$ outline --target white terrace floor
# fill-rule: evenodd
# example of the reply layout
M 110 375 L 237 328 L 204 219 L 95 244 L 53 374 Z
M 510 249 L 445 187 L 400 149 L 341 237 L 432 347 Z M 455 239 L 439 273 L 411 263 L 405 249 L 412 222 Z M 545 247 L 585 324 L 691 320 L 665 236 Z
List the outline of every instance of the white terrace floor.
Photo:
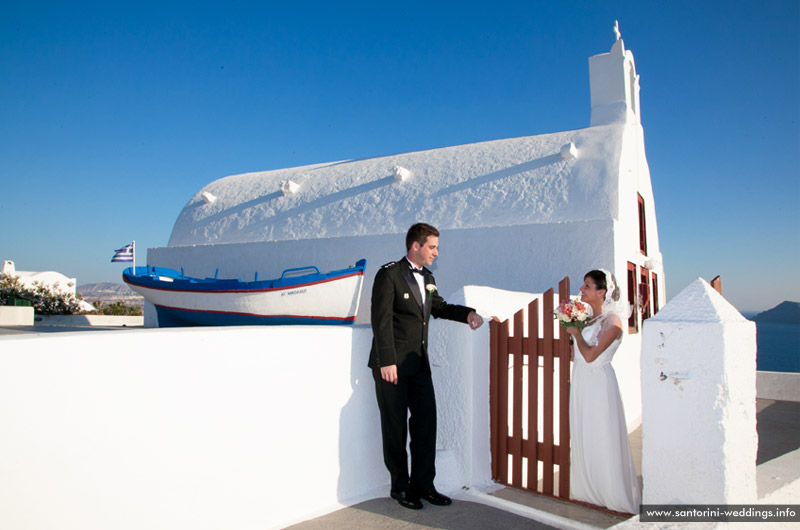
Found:
M 377 498 L 289 527 L 293 530 L 349 530 L 398 529 L 407 530 L 430 529 L 465 530 L 570 528 L 577 529 L 606 529 L 623 522 L 624 518 L 576 504 L 509 488 L 502 488 L 491 493 L 463 492 L 455 495 L 454 505 L 447 507 L 438 507 L 425 504 L 424 510 L 414 511 L 403 508 L 387 497 Z M 757 399 L 757 414 L 759 445 L 757 464 L 758 496 L 761 500 L 786 484 L 800 479 L 800 403 L 765 399 Z M 641 427 L 629 435 L 636 465 L 641 481 Z

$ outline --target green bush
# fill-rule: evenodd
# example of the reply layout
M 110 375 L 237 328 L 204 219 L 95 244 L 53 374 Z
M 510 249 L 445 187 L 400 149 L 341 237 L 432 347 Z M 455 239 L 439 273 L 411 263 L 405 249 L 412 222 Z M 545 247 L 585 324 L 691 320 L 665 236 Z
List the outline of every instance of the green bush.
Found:
M 141 306 L 129 306 L 121 302 L 114 302 L 109 304 L 105 304 L 101 301 L 97 301 L 92 303 L 99 313 L 104 315 L 127 316 L 142 316 L 143 312 Z
M 4 275 L 0 275 L 0 306 L 12 305 L 12 297 L 23 298 L 29 298 L 26 296 L 20 296 L 23 290 L 23 288 L 18 277 L 14 276 L 14 277 L 3 274 Z

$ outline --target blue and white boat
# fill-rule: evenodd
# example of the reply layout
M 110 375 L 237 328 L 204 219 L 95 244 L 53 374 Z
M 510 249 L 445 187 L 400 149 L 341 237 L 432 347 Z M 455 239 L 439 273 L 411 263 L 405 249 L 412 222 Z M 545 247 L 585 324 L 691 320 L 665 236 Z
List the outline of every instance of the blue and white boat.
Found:
M 156 307 L 159 327 L 193 326 L 314 324 L 331 325 L 346 325 L 355 323 L 367 260 L 361 259 L 355 265 L 345 269 L 322 273 L 314 266 L 288 269 L 277 279 L 246 281 L 238 279 L 194 278 L 185 276 L 182 271 L 158 267 L 128 267 L 123 273 L 123 280 Z

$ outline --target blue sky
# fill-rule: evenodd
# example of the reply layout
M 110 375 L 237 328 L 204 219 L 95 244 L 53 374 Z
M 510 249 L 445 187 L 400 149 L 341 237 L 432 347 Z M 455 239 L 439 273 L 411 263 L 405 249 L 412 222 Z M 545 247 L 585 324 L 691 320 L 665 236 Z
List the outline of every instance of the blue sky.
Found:
M 800 1 L 744 1 L 498 2 L 225 2 L 217 6 L 186 2 L 2 2 L 0 15 L 0 258 L 14 260 L 19 270 L 57 270 L 84 283 L 120 280 L 122 265 L 109 263 L 114 250 L 135 239 L 141 264 L 146 248 L 165 246 L 182 206 L 205 184 L 227 175 L 588 127 L 590 115 L 588 56 L 609 51 L 617 19 L 627 48 L 633 51 L 641 81 L 641 114 L 655 198 L 668 299 L 698 277 L 722 275 L 724 294 L 741 311 L 765 310 L 785 300 L 800 301 L 800 284 L 795 278 L 800 258 L 797 213 L 800 208 Z

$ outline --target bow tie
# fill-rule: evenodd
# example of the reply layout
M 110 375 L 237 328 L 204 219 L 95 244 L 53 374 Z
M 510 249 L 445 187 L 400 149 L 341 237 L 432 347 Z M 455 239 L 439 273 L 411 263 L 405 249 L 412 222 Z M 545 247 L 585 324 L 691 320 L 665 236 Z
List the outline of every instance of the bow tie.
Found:
M 412 273 L 423 275 L 424 275 L 422 269 L 411 268 Z

